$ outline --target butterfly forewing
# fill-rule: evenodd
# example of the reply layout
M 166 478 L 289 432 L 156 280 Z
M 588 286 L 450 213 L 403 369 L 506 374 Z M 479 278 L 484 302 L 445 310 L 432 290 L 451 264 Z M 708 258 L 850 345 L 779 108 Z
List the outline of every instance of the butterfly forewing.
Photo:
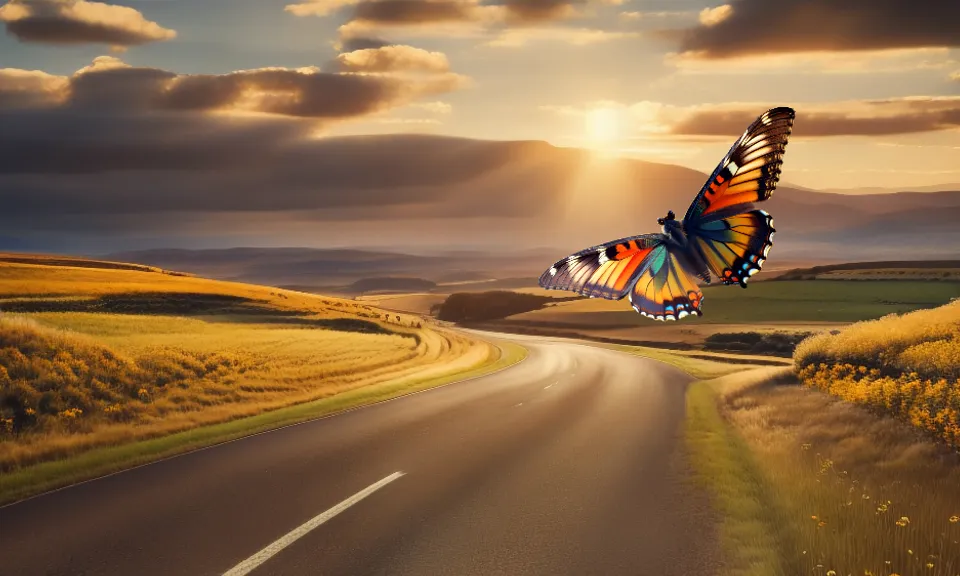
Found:
M 630 289 L 633 281 L 643 267 L 646 259 L 652 251 L 663 243 L 664 237 L 660 234 L 649 234 L 625 238 L 585 249 L 559 261 L 540 276 L 539 283 L 542 288 L 567 290 L 591 297 L 596 297 L 615 300 L 623 298 Z
M 742 213 L 752 209 L 751 203 L 768 199 L 775 190 L 780 174 L 783 153 L 792 129 L 795 112 L 790 108 L 782 107 L 769 110 L 751 124 L 730 150 L 707 181 L 688 209 L 685 219 L 686 228 L 695 228 L 699 221 L 721 217 L 735 211 L 737 207 L 743 207 Z

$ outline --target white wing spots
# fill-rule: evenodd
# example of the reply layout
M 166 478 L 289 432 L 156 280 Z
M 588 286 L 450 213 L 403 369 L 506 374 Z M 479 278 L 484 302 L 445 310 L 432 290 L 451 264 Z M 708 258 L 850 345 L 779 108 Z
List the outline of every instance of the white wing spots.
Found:
M 728 163 L 727 167 L 731 174 L 737 174 L 738 171 L 740 167 L 735 161 L 731 160 Z
M 679 318 L 681 319 L 689 315 L 689 313 L 685 310 L 680 310 L 679 313 Z
M 556 267 L 551 267 L 549 271 L 550 275 L 555 277 L 558 271 Z
M 606 254 L 606 248 L 601 248 L 597 250 L 598 257 L 598 261 L 599 265 L 605 264 L 609 259 Z

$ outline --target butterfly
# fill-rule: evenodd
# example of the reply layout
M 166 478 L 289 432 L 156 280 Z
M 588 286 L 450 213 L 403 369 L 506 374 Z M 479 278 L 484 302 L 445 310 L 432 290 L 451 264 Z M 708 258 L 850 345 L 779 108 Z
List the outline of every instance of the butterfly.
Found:
M 746 289 L 749 277 L 760 271 L 772 245 L 775 231 L 772 217 L 766 212 L 755 208 L 753 203 L 768 199 L 775 190 L 781 171 L 782 159 L 795 116 L 794 110 L 786 106 L 768 110 L 757 118 L 733 145 L 693 200 L 682 221 L 678 221 L 673 211 L 658 220 L 663 232 L 627 237 L 585 249 L 558 261 L 540 276 L 539 283 L 542 288 L 568 290 L 585 296 L 619 300 L 628 294 L 633 309 L 644 316 L 660 321 L 680 319 L 692 314 L 700 316 L 703 297 L 698 282 L 711 283 L 711 273 L 725 285 L 737 284 Z

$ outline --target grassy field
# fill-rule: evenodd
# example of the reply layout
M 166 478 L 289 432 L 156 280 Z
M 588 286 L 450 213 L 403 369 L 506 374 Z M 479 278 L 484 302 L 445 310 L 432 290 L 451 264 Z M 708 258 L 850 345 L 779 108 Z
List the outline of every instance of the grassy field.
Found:
M 188 432 L 220 423 L 242 422 L 258 416 L 255 427 L 276 418 L 278 408 L 322 402 L 308 414 L 324 413 L 327 400 L 336 405 L 349 393 L 359 402 L 427 382 L 442 383 L 453 376 L 492 366 L 499 358 L 498 348 L 437 327 L 423 326 L 421 317 L 380 311 L 362 303 L 271 288 L 174 275 L 162 271 L 41 258 L 26 262 L 0 262 L 0 472 L 5 486 L 13 476 L 48 462 L 70 460 L 92 451 L 181 435 L 195 445 Z M 126 460 L 108 459 L 112 467 Z
M 900 313 L 941 305 L 960 295 L 960 283 L 915 281 L 779 281 L 753 283 L 746 289 L 724 286 L 704 287 L 704 316 L 684 319 L 685 325 L 728 323 L 767 323 L 850 322 L 881 317 L 890 313 Z M 564 323 L 597 328 L 636 325 L 636 315 L 625 302 L 596 299 L 585 299 L 553 305 L 545 309 L 513 316 L 511 320 L 531 322 Z
M 943 446 L 917 437 L 910 428 L 811 388 L 781 383 L 791 379 L 791 370 L 761 369 L 696 383 L 688 393 L 687 439 L 700 480 L 709 488 L 723 517 L 721 533 L 728 560 L 725 574 L 747 575 L 846 574 L 956 576 L 960 570 L 960 456 Z
M 836 334 L 823 333 L 804 341 L 796 350 L 795 363 L 798 374 L 804 382 L 851 402 L 863 405 L 877 412 L 891 415 L 937 437 L 960 451 L 960 300 L 938 308 L 854 324 Z

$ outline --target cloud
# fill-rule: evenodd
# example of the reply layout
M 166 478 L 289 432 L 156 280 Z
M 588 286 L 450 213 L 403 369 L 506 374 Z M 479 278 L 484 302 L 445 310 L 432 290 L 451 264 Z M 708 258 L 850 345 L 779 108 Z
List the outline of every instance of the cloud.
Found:
M 950 79 L 956 82 L 960 82 L 960 71 L 956 71 L 956 72 L 951 73 L 949 77 Z
M 797 114 L 793 133 L 795 137 L 810 138 L 838 136 L 873 136 L 905 134 L 955 129 L 960 128 L 960 97 L 917 96 L 880 100 L 859 100 L 828 103 L 792 104 Z M 628 110 L 632 125 L 628 128 L 638 134 L 656 135 L 672 139 L 720 138 L 737 137 L 763 111 L 784 102 L 711 104 L 683 107 L 654 102 L 642 101 L 628 106 L 611 102 L 593 103 L 583 106 L 542 106 L 541 110 L 565 116 L 579 116 L 598 106 L 624 108 Z
M 680 17 L 686 17 L 697 14 L 692 11 L 624 11 L 619 16 L 620 19 L 626 21 L 637 21 L 653 19 L 673 18 Z
M 342 53 L 337 56 L 337 60 L 342 70 L 356 72 L 372 72 L 415 71 L 441 73 L 450 71 L 450 65 L 446 56 L 440 52 L 432 52 L 405 45 L 393 45 L 376 48 L 371 48 Z
M 220 75 L 184 75 L 159 69 L 130 67 L 115 57 L 102 57 L 68 78 L 41 73 L 8 69 L 0 73 L 0 108 L 57 107 L 105 112 L 127 111 L 150 112 L 245 112 L 318 119 L 347 119 L 380 112 L 406 104 L 420 97 L 451 92 L 463 86 L 467 80 L 441 66 L 438 53 L 424 53 L 435 74 L 425 78 L 383 74 L 326 73 L 314 67 L 297 69 L 269 68 L 239 71 Z M 393 57 L 354 57 L 353 64 L 367 72 L 388 70 L 390 66 L 426 66 L 426 62 L 415 60 L 421 53 L 404 46 L 407 50 L 392 51 Z
M 0 109 L 32 108 L 54 106 L 61 102 L 69 82 L 66 78 L 45 73 L 41 71 L 33 71 L 14 69 L 0 69 Z
M 510 29 L 504 30 L 486 45 L 493 47 L 504 47 L 508 48 L 521 47 L 532 41 L 553 41 L 566 43 L 579 46 L 601 43 L 635 37 L 639 37 L 639 33 L 633 32 L 624 32 L 608 31 L 597 29 L 552 27 L 550 28 L 532 28 Z
M 883 50 L 892 48 L 957 47 L 960 43 L 956 22 L 960 21 L 960 3 L 949 0 L 926 1 L 922 6 L 911 0 L 777 0 L 736 0 L 725 5 L 704 9 L 700 14 L 700 25 L 679 31 L 680 51 L 699 58 L 720 59 L 775 52 L 787 53 L 817 51 Z
M 113 45 L 119 48 L 173 39 L 177 33 L 144 18 L 143 14 L 133 8 L 83 0 L 10 0 L 0 8 L 0 21 L 4 22 L 8 33 L 22 41 L 55 44 L 74 44 L 97 43 Z
M 730 18 L 733 13 L 732 5 L 726 4 L 711 8 L 705 8 L 699 12 L 699 22 L 702 26 L 707 27 L 715 26 Z
M 868 74 L 900 73 L 922 70 L 938 70 L 955 66 L 958 62 L 950 57 L 950 48 L 912 48 L 846 52 L 812 51 L 806 52 L 757 54 L 722 60 L 704 59 L 697 53 L 668 54 L 664 62 L 675 67 L 679 72 L 689 74 L 739 74 L 754 75 L 759 73 L 792 75 L 805 73 Z
M 924 96 L 892 99 L 854 101 L 825 104 L 796 105 L 797 116 L 793 133 L 797 137 L 862 136 L 894 135 L 944 130 L 960 128 L 960 97 L 942 97 Z M 695 108 L 670 127 L 673 134 L 731 136 L 739 135 L 743 130 L 765 107 L 761 105 L 726 105 L 715 107 Z
M 347 21 L 339 29 L 342 44 L 347 46 L 352 38 L 369 38 L 371 34 L 381 35 L 392 30 L 402 30 L 408 34 L 435 36 L 475 37 L 487 35 L 491 32 L 503 34 L 504 38 L 494 41 L 493 45 L 517 45 L 521 34 L 508 34 L 516 30 L 523 30 L 523 36 L 534 37 L 526 30 L 535 29 L 565 19 L 589 17 L 593 15 L 587 8 L 606 5 L 619 6 L 626 0 L 361 0 L 324 0 L 316 2 L 288 5 L 287 10 L 301 16 L 313 15 L 326 16 L 336 9 L 351 5 L 351 11 Z M 577 33 L 563 32 L 542 35 L 551 39 L 567 38 L 582 43 L 589 43 L 597 40 L 586 40 L 586 29 L 581 29 Z M 590 36 L 597 39 L 599 31 L 590 31 Z
M 292 4 L 285 6 L 284 10 L 298 16 L 326 16 L 341 9 L 341 8 L 359 3 L 362 0 L 309 0 L 311 1 Z

